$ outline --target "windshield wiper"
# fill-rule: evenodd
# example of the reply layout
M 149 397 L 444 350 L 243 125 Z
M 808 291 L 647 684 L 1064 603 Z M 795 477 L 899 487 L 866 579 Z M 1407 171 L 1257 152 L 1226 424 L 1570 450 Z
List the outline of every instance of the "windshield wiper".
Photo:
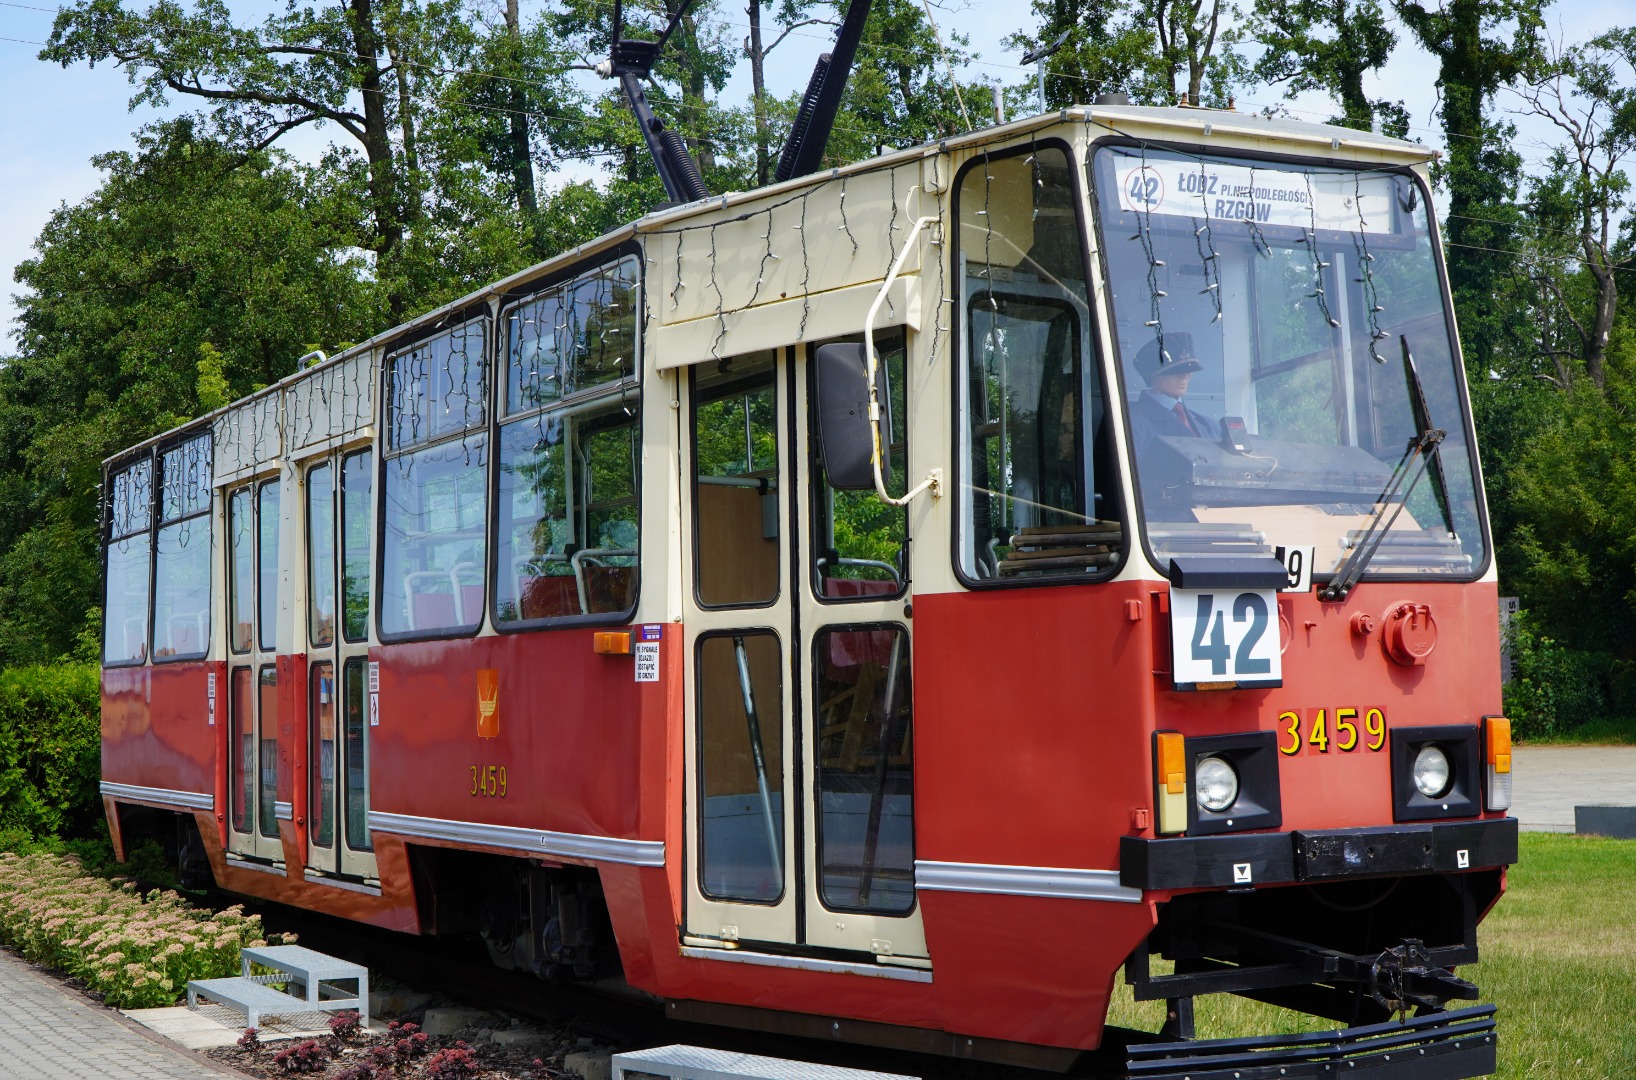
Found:
M 1334 601 L 1345 599 L 1371 561 L 1429 467 L 1433 475 L 1434 497 L 1450 535 L 1455 532 L 1447 503 L 1447 486 L 1439 451 L 1447 432 L 1433 425 L 1424 392 L 1406 337 L 1399 336 L 1414 423 L 1420 433 L 1411 438 L 1378 502 L 1377 509 L 1353 547 L 1347 559 L 1331 581 L 1319 594 L 1321 600 Z

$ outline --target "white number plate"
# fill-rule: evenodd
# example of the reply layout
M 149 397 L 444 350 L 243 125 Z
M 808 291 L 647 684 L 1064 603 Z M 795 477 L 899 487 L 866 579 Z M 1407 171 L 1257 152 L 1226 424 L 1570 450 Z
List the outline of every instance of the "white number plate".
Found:
M 1173 681 L 1178 689 L 1249 687 L 1276 687 L 1282 685 L 1280 635 L 1275 591 L 1189 590 L 1173 589 L 1170 595 Z

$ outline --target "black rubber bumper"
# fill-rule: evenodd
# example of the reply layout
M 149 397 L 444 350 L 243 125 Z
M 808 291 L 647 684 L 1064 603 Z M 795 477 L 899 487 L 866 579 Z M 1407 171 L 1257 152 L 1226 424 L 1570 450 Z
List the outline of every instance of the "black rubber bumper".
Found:
M 1383 1080 L 1453 1080 L 1491 1075 L 1497 1067 L 1497 1045 L 1493 1005 L 1488 1005 L 1367 1026 L 1297 1035 L 1140 1045 L 1127 1048 L 1127 1076 L 1134 1080 L 1289 1080 L 1296 1078 L 1334 1078 L 1363 1074 Z
M 1404 824 L 1379 828 L 1215 835 L 1153 839 L 1123 836 L 1120 849 L 1120 879 L 1123 886 L 1145 890 L 1248 888 L 1273 884 L 1325 881 L 1420 873 L 1449 873 L 1511 865 L 1518 859 L 1518 822 L 1510 817 L 1498 820 Z

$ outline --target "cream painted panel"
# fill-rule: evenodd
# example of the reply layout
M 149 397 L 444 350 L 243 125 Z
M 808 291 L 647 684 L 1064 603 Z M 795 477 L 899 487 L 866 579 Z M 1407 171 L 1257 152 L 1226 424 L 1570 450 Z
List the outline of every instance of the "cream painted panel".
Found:
M 662 324 L 682 323 L 777 302 L 806 293 L 821 294 L 884 277 L 926 198 L 919 189 L 920 163 L 908 162 L 892 169 L 828 179 L 804 191 L 785 191 L 759 200 L 688 218 L 685 223 L 650 232 L 645 240 L 653 289 L 650 311 Z M 913 252 L 903 270 L 917 272 L 920 252 Z M 781 344 L 793 340 L 787 333 Z
M 825 339 L 861 332 L 869 308 L 881 290 L 878 283 L 874 282 L 822 294 L 775 303 L 676 324 L 652 326 L 647 340 L 658 371 L 786 345 L 801 340 Z M 878 315 L 876 329 L 903 325 L 920 329 L 922 296 L 917 278 L 898 277 Z M 804 319 L 806 330 L 804 338 L 798 333 Z

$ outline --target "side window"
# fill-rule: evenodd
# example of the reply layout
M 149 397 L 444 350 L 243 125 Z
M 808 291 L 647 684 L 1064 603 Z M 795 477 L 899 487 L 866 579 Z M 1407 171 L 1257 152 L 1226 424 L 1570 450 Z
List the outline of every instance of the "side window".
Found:
M 872 491 L 844 491 L 831 488 L 823 471 L 815 431 L 809 453 L 813 503 L 812 513 L 814 594 L 822 599 L 841 600 L 900 595 L 907 579 L 907 509 L 887 505 Z M 905 395 L 905 335 L 901 327 L 874 335 L 875 347 L 888 374 L 891 444 L 887 452 L 885 481 L 889 492 L 905 490 L 907 441 Z M 861 341 L 857 335 L 836 341 Z M 809 350 L 809 356 L 816 352 L 817 344 Z
M 497 556 L 494 571 L 495 622 L 503 626 L 590 614 L 617 615 L 634 610 L 638 588 L 640 431 L 635 356 L 636 259 L 629 258 L 551 287 L 506 309 L 506 400 L 498 437 Z
M 254 548 L 252 502 L 252 488 L 245 487 L 232 492 L 228 499 L 229 569 L 229 610 L 231 625 L 230 649 L 235 653 L 249 652 L 252 643 L 254 599 Z
M 160 520 L 156 535 L 153 638 L 155 659 L 203 658 L 209 648 L 210 633 L 211 528 L 209 515 L 211 492 L 211 436 L 206 433 L 160 454 Z
M 280 482 L 275 479 L 260 484 L 257 488 L 256 557 L 257 576 L 256 637 L 258 648 L 266 652 L 276 651 L 279 555 L 280 503 Z
M 1082 580 L 1115 564 L 1122 542 L 1116 475 L 1105 429 L 1105 403 L 1092 350 L 1078 199 L 1068 156 L 1063 148 L 1043 145 L 973 162 L 960 176 L 958 195 L 963 342 L 959 569 L 968 581 Z
M 766 352 L 728 359 L 713 372 L 694 371 L 694 488 L 697 595 L 701 606 L 757 605 L 774 602 L 779 592 L 779 532 L 781 518 L 778 487 L 777 394 L 774 379 L 776 353 Z
M 485 429 L 486 321 L 477 318 L 388 357 L 388 454 L 384 470 L 381 578 L 379 588 L 379 620 L 384 636 L 473 631 L 481 623 L 486 559 L 486 473 L 488 446 Z
M 328 646 L 334 642 L 336 607 L 336 562 L 334 516 L 334 469 L 328 464 L 321 464 L 308 470 L 306 480 L 307 510 L 306 514 L 308 563 L 309 633 L 312 645 L 316 647 Z
M 368 636 L 368 621 L 373 562 L 371 556 L 373 532 L 370 526 L 371 499 L 373 480 L 373 452 L 366 450 L 344 456 L 342 463 L 342 579 L 343 633 L 346 640 L 353 642 L 366 640 Z
M 103 661 L 108 665 L 138 663 L 147 659 L 152 507 L 152 459 L 148 457 L 112 476 L 106 556 Z

